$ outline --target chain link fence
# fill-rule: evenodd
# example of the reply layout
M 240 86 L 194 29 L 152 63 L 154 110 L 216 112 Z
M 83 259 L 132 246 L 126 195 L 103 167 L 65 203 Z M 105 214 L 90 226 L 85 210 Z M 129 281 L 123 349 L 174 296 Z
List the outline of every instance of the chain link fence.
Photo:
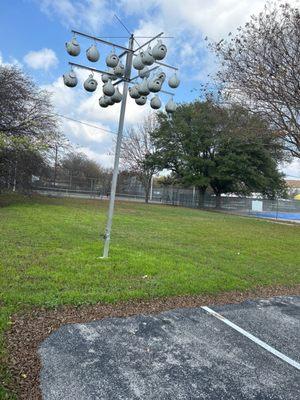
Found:
M 199 207 L 199 195 L 195 189 L 191 189 L 168 186 L 159 186 L 155 185 L 151 187 L 149 203 L 163 204 L 193 208 L 200 208 L 256 217 L 295 221 L 300 223 L 300 201 L 289 199 L 278 199 L 272 200 L 255 197 L 222 196 L 219 198 L 211 194 L 206 194 L 201 201 L 201 207 Z M 71 186 L 67 183 L 59 183 L 55 187 L 47 185 L 47 182 L 38 182 L 33 185 L 33 190 L 43 195 L 59 197 L 68 197 L 87 198 L 105 200 L 109 198 L 109 192 L 100 187 L 86 188 Z M 117 199 L 143 202 L 145 198 L 145 193 L 141 185 L 127 185 L 122 184 L 116 194 Z

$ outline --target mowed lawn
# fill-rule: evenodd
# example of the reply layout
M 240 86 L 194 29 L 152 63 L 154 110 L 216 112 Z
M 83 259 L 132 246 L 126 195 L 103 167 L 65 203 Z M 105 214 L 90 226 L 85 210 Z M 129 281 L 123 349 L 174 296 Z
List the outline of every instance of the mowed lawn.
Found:
M 235 290 L 241 291 L 263 285 L 292 285 L 300 283 L 300 226 L 274 223 L 267 221 L 184 208 L 127 202 L 117 202 L 112 235 L 110 258 L 106 260 L 98 258 L 102 255 L 103 241 L 100 237 L 105 228 L 107 201 L 68 199 L 52 199 L 37 196 L 30 198 L 1 195 L 0 200 L 0 257 L 1 329 L 8 327 L 10 313 L 38 306 L 54 307 L 64 304 L 78 304 L 101 302 L 111 302 L 136 298 L 190 294 L 211 294 Z
M 1 196 L 0 201 L 0 236 L 1 294 L 4 305 L 11 307 L 19 307 L 24 305 L 43 306 L 56 306 L 62 304 L 76 304 L 113 301 L 145 297 L 203 293 L 216 293 L 224 291 L 249 289 L 259 285 L 291 285 L 300 282 L 300 226 L 283 224 L 218 213 L 174 207 L 125 202 L 117 202 L 112 235 L 110 258 L 106 260 L 101 259 L 103 243 L 102 237 L 106 221 L 107 201 L 64 199 L 51 199 L 44 197 L 25 198 L 17 196 L 9 197 Z

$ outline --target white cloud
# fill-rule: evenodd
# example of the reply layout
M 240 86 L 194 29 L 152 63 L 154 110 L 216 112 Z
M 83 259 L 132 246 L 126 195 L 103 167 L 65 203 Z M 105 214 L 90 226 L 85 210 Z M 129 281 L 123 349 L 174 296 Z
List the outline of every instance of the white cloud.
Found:
M 156 27 L 155 32 L 161 28 L 168 34 L 179 36 L 183 31 L 187 31 L 193 36 L 207 35 L 212 39 L 219 39 L 230 31 L 234 31 L 238 26 L 242 25 L 249 19 L 251 15 L 259 13 L 263 8 L 267 0 L 225 0 L 158 0 L 145 0 L 146 6 L 137 7 L 138 0 L 131 1 L 129 6 L 127 0 L 120 0 L 120 4 L 126 13 L 136 14 L 140 16 L 139 30 L 143 30 L 151 33 L 147 26 L 150 22 L 144 22 L 151 20 L 150 24 Z M 299 0 L 288 0 L 289 3 L 295 5 L 299 4 Z M 274 0 L 281 4 L 282 0 Z
M 63 25 L 69 28 L 72 27 L 86 27 L 93 32 L 99 32 L 105 23 L 113 18 L 113 8 L 109 6 L 111 2 L 107 0 L 82 0 L 78 1 L 64 0 L 36 0 L 42 12 L 46 13 L 50 17 L 60 18 L 59 19 Z
M 189 32 L 189 36 L 195 37 L 208 36 L 212 39 L 218 40 L 230 31 L 234 31 L 239 25 L 243 25 L 249 19 L 251 14 L 256 14 L 262 10 L 267 0 L 176 0 L 96 0 L 35 0 L 40 9 L 50 17 L 58 18 L 66 27 L 88 27 L 88 30 L 99 33 L 105 24 L 114 22 L 113 16 L 115 11 L 122 16 L 134 16 L 137 20 L 138 29 L 135 33 L 153 34 L 162 29 L 165 33 L 175 35 L 178 39 L 183 32 Z M 299 0 L 286 0 L 291 4 L 295 5 L 299 4 Z M 282 4 L 282 0 L 275 0 L 275 2 Z
M 101 89 L 102 85 L 100 78 L 96 77 L 98 81 L 99 85 L 96 91 L 92 94 L 84 91 L 82 84 L 87 75 L 85 71 L 79 70 L 75 70 L 78 77 L 78 83 L 77 87 L 72 89 L 65 86 L 61 77 L 50 84 L 42 87 L 52 94 L 52 102 L 57 113 L 107 130 L 112 132 L 102 131 L 96 128 L 63 118 L 59 118 L 62 131 L 77 147 L 90 157 L 99 162 L 104 166 L 109 167 L 113 166 L 113 157 L 108 155 L 114 145 L 115 134 L 117 131 L 120 107 L 120 103 L 107 108 L 100 108 L 98 100 L 102 93 Z M 142 107 L 135 104 L 134 100 L 128 96 L 125 119 L 125 129 L 132 124 L 139 123 L 150 110 L 149 104 Z
M 80 120 L 82 123 L 77 122 L 79 120 L 75 121 L 69 120 L 62 117 L 60 119 L 61 125 L 65 133 L 72 137 L 74 141 L 76 141 L 80 146 L 80 142 L 92 144 L 105 142 L 110 141 L 111 135 L 113 135 L 108 132 L 105 131 L 110 129 L 106 126 L 99 123 L 93 127 L 89 121 L 84 120 Z
M 288 177 L 286 178 L 295 179 L 300 179 L 300 159 L 298 159 L 294 158 L 290 163 L 287 163 L 283 165 L 281 169 L 283 173 Z
M 5 66 L 16 66 L 20 68 L 22 67 L 22 64 L 15 58 L 10 57 L 9 60 L 10 61 L 4 61 L 4 59 L 0 50 L 0 65 Z
M 117 127 L 120 110 L 120 103 L 115 105 L 111 107 L 104 108 L 100 108 L 99 105 L 98 100 L 101 95 L 101 89 L 91 95 L 90 95 L 84 100 L 79 104 L 78 110 L 80 114 L 91 120 L 97 121 L 101 120 L 111 124 L 115 127 L 113 131 L 117 131 Z M 140 122 L 143 118 L 150 110 L 149 104 L 143 107 L 139 106 L 135 103 L 133 99 L 128 96 L 127 101 L 126 108 L 125 125 L 129 125 Z
M 136 35 L 145 36 L 157 34 L 160 31 L 164 31 L 168 35 L 175 37 L 169 40 L 165 40 L 168 47 L 168 61 L 180 67 L 185 80 L 207 80 L 207 73 L 213 74 L 217 68 L 217 61 L 214 55 L 209 52 L 204 41 L 206 36 L 212 41 L 226 37 L 229 32 L 234 32 L 238 26 L 244 25 L 250 18 L 251 15 L 260 13 L 266 3 L 266 0 L 184 0 L 152 0 L 144 1 L 145 5 L 137 6 L 138 0 L 130 1 L 130 6 L 128 0 L 118 0 L 125 13 L 133 15 L 139 18 L 138 27 L 135 32 Z M 294 5 L 299 4 L 299 0 L 289 0 L 288 2 Z M 282 0 L 274 0 L 281 4 Z
M 101 166 L 109 168 L 113 166 L 113 155 L 108 152 L 106 153 L 97 152 L 92 150 L 88 147 L 83 146 L 76 149 L 80 152 L 81 152 L 85 153 L 88 157 L 89 158 L 99 163 Z
M 72 89 L 65 86 L 61 77 L 56 80 L 51 84 L 43 86 L 43 89 L 47 90 L 51 95 L 52 102 L 57 113 L 86 123 L 87 124 L 94 125 L 104 129 L 105 130 L 111 130 L 109 125 L 105 123 L 105 118 L 99 118 L 99 114 L 101 110 L 98 103 L 99 93 L 97 90 L 93 95 L 86 93 L 82 87 L 82 83 L 86 77 L 83 71 L 76 71 L 78 78 L 78 86 Z M 64 131 L 70 133 L 71 130 L 73 136 L 95 142 L 102 142 L 109 133 L 104 131 L 102 132 L 92 127 L 69 120 L 63 120 L 63 127 Z
M 163 31 L 174 38 L 165 40 L 168 47 L 168 55 L 166 62 L 179 66 L 183 85 L 179 90 L 184 89 L 184 81 L 194 80 L 207 81 L 207 73 L 213 74 L 217 67 L 216 58 L 206 50 L 206 43 L 203 39 L 206 35 L 212 40 L 218 40 L 249 20 L 251 14 L 257 14 L 264 6 L 265 0 L 146 0 L 142 2 L 138 0 L 40 0 L 38 3 L 42 11 L 51 17 L 56 18 L 67 27 L 84 27 L 86 31 L 100 33 L 105 23 L 112 23 L 115 10 L 127 23 L 125 16 L 136 21 L 136 27 L 135 34 L 139 36 L 153 35 Z M 98 77 L 99 86 L 95 94 L 87 94 L 82 87 L 82 82 L 88 73 L 76 70 L 79 77 L 79 83 L 77 88 L 73 89 L 65 88 L 61 78 L 46 87 L 53 92 L 53 101 L 59 113 L 109 129 L 115 132 L 117 130 L 120 104 L 106 109 L 100 108 L 98 102 L 101 92 L 101 83 Z M 113 134 L 103 133 L 75 123 L 65 122 L 63 126 L 64 132 L 68 135 L 72 132 L 73 137 L 84 150 L 85 153 L 98 160 L 102 159 L 104 163 L 112 162 L 113 157 L 106 157 L 108 149 L 112 147 Z M 149 105 L 145 107 L 137 106 L 130 96 L 127 105 L 125 126 L 140 122 L 145 115 L 150 111 Z M 295 172 L 293 165 L 286 167 L 290 171 Z M 114 25 L 108 31 L 114 33 Z M 290 3 L 295 4 L 298 0 L 291 0 Z M 138 39 L 142 44 L 144 39 Z M 162 95 L 162 101 L 167 99 Z
M 127 15 L 138 14 L 145 13 L 149 11 L 154 7 L 159 5 L 161 1 L 159 0 L 147 0 L 143 1 L 137 0 L 129 0 L 131 1 L 125 0 L 119 0 L 117 3 L 120 9 Z
M 45 48 L 38 51 L 31 51 L 27 53 L 24 57 L 24 61 L 30 68 L 35 69 L 42 69 L 46 71 L 50 68 L 53 67 L 57 66 L 58 62 L 58 59 L 55 53 L 52 49 Z
M 200 33 L 216 38 L 235 28 L 240 24 L 244 23 L 251 13 L 255 13 L 261 9 L 266 1 L 262 0 L 242 0 L 238 1 L 234 0 L 145 0 L 141 2 L 140 0 L 80 0 L 76 1 L 68 0 L 39 0 L 37 2 L 41 10 L 51 17 L 59 18 L 62 24 L 68 27 L 74 26 L 81 27 L 87 27 L 94 32 L 100 32 L 105 23 L 112 22 L 114 12 L 117 11 L 121 16 L 125 15 L 128 16 L 133 15 L 139 17 L 143 23 L 143 31 L 150 33 L 150 29 L 144 29 L 151 24 L 154 28 L 156 33 L 158 27 L 168 33 L 179 34 L 184 30 L 192 32 L 197 35 Z

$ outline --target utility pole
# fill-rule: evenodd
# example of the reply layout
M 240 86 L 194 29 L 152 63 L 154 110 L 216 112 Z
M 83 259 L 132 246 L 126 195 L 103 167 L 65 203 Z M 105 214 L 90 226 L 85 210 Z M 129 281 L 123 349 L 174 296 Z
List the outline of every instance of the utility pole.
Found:
M 132 52 L 128 52 L 126 57 L 125 78 L 126 79 L 123 84 L 123 95 L 119 120 L 118 133 L 115 153 L 114 168 L 111 189 L 109 204 L 108 216 L 104 239 L 105 239 L 103 254 L 103 258 L 108 257 L 111 231 L 114 208 L 116 190 L 117 182 L 119 167 L 119 162 L 121 147 L 123 132 L 125 114 L 127 97 L 128 89 L 128 81 L 130 80 L 131 74 L 132 62 L 133 54 Z M 134 42 L 133 35 L 130 36 L 129 43 L 129 49 L 132 51 Z
M 92 36 L 72 29 L 72 33 L 92 40 L 118 49 L 122 51 L 117 57 L 119 60 L 126 55 L 126 62 L 123 76 L 114 74 L 114 67 L 107 71 L 105 71 L 76 63 L 69 62 L 72 69 L 70 73 L 64 75 L 64 82 L 66 86 L 73 87 L 77 85 L 77 78 L 72 68 L 79 68 L 87 70 L 93 73 L 99 73 L 103 76 L 107 76 L 110 81 L 119 77 L 112 85 L 115 87 L 123 82 L 123 89 L 117 136 L 117 140 L 115 152 L 113 176 L 111 186 L 107 222 L 104 237 L 104 246 L 102 258 L 107 258 L 109 253 L 110 240 L 114 210 L 117 182 L 119 167 L 119 162 L 123 132 L 128 91 L 129 84 L 141 78 L 140 72 L 141 68 L 134 67 L 140 71 L 135 77 L 131 77 L 132 70 L 134 66 L 133 56 L 140 57 L 145 46 L 149 46 L 152 41 L 163 37 L 163 32 L 151 38 L 141 45 L 137 41 L 133 34 L 129 32 L 120 19 L 116 17 L 130 34 L 128 47 L 122 46 L 99 37 Z M 172 99 L 174 93 L 162 90 L 161 87 L 167 75 L 163 73 L 161 78 L 156 77 L 156 83 L 160 78 L 161 82 L 159 90 L 151 90 L 149 85 L 148 95 L 151 91 L 157 95 L 158 91 L 172 97 L 166 105 L 166 110 L 169 114 L 175 111 L 176 106 Z M 152 72 L 160 67 L 165 67 L 176 71 L 179 69 L 172 66 L 161 62 L 162 58 L 155 58 L 150 52 L 150 56 L 153 60 L 151 64 L 145 63 L 143 67 L 153 64 L 156 65 L 150 69 L 146 68 L 148 78 Z M 68 44 L 67 50 L 71 56 L 75 56 L 79 54 L 77 41 L 74 37 Z M 179 85 L 179 81 L 175 74 L 169 79 L 168 83 L 171 88 L 175 88 Z M 138 96 L 145 99 L 145 102 L 139 103 L 137 97 L 130 97 L 137 99 L 135 104 L 144 105 L 146 102 L 147 95 L 138 94 Z M 114 102 L 102 105 L 100 101 L 104 97 L 100 97 L 99 103 L 102 108 L 114 104 Z M 161 106 L 154 106 L 151 99 L 151 108 L 157 109 Z M 134 49 L 134 42 L 139 46 Z M 166 46 L 159 44 L 164 48 L 166 53 Z M 147 51 L 149 56 L 149 47 Z M 105 97 L 111 99 L 107 95 Z M 85 89 L 89 91 L 94 91 L 92 90 Z
M 56 142 L 55 147 L 55 158 L 54 173 L 54 188 L 56 185 L 57 172 L 58 156 L 58 145 Z

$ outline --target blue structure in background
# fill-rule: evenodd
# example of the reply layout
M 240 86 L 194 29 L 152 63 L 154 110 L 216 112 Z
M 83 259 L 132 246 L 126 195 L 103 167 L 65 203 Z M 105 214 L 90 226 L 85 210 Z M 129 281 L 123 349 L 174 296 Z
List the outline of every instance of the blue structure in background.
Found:
M 294 213 L 276 212 L 258 212 L 260 213 L 255 213 L 255 216 L 262 218 L 271 218 L 289 220 L 299 220 L 300 222 L 300 213 Z

